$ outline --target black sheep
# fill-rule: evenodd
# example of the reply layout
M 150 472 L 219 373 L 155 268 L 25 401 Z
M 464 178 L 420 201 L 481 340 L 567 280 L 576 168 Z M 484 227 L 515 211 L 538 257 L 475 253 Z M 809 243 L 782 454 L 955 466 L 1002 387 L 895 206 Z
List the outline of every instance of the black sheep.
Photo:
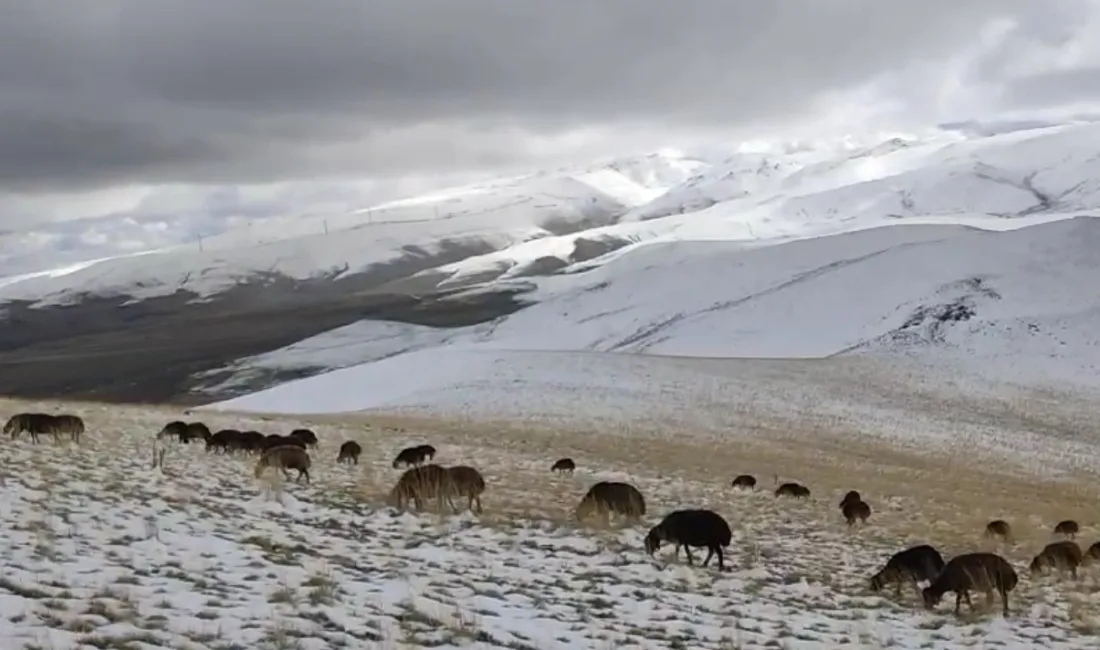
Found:
M 914 584 L 923 581 L 932 582 L 944 567 L 945 563 L 941 554 L 932 545 L 922 544 L 895 553 L 887 562 L 884 568 L 870 578 L 870 587 L 872 591 L 877 592 L 892 583 L 896 585 L 896 595 L 900 598 L 902 583 L 908 581 Z
M 704 547 L 709 550 L 702 566 L 707 566 L 712 557 L 717 555 L 719 572 L 724 570 L 724 554 L 722 549 L 731 545 L 732 533 L 730 526 L 722 516 L 710 510 L 702 509 L 686 509 L 672 512 L 650 530 L 645 539 L 645 551 L 652 556 L 664 541 L 675 544 L 675 553 L 674 558 L 678 557 L 679 549 L 683 546 L 689 565 L 693 564 L 690 547 Z
M 755 488 L 757 481 L 752 475 L 738 475 L 732 482 L 732 487 L 751 490 Z
M 968 591 L 975 590 L 985 591 L 990 597 L 995 590 L 1000 594 L 1003 605 L 1003 615 L 1007 617 L 1009 613 L 1008 593 L 1014 589 L 1018 582 L 1017 572 L 1002 556 L 986 552 L 977 552 L 957 556 L 948 562 L 930 586 L 921 591 L 925 607 L 931 610 L 941 600 L 944 593 L 952 590 L 956 595 L 954 613 L 958 615 L 963 598 L 973 611 L 973 605 Z
M 789 496 L 795 498 L 809 498 L 810 494 L 810 490 L 806 487 L 794 482 L 790 482 L 780 485 L 775 492 L 775 496 Z
M 362 452 L 361 446 L 356 441 L 346 441 L 340 446 L 338 453 L 337 463 L 341 463 L 345 462 L 351 464 L 358 464 L 358 458 Z
M 575 462 L 570 458 L 561 458 L 554 463 L 551 468 L 551 472 L 559 472 L 572 474 L 576 467 Z
M 1060 534 L 1065 536 L 1069 539 L 1073 539 L 1079 532 L 1079 526 L 1077 522 L 1073 520 L 1065 520 L 1060 522 L 1055 526 L 1054 531 L 1055 534 Z

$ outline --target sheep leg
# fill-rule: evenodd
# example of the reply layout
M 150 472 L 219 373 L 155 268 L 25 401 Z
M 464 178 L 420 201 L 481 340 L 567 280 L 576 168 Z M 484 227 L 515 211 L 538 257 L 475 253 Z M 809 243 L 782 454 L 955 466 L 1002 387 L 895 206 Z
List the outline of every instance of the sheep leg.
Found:
M 708 552 L 706 557 L 702 564 L 703 567 L 707 567 L 714 554 L 714 551 L 712 547 L 708 547 Z
M 954 611 L 954 613 L 957 617 L 960 613 L 961 602 L 962 600 L 964 592 L 960 591 L 956 591 L 956 601 Z
M 282 467 L 280 468 L 286 480 L 289 481 L 291 478 L 289 471 L 286 467 Z
M 715 550 L 718 560 L 718 568 L 720 572 L 724 571 L 724 554 L 722 548 L 718 545 Z
M 476 504 L 476 511 L 479 515 L 483 512 L 482 505 L 480 500 L 480 496 L 476 496 L 474 497 L 474 501 Z
M 689 565 L 693 565 L 693 559 L 691 554 L 690 549 L 687 545 L 684 545 L 684 551 Z
M 1006 590 L 1003 585 L 999 589 L 1003 605 L 1003 617 L 1009 617 L 1009 611 L 1008 594 Z

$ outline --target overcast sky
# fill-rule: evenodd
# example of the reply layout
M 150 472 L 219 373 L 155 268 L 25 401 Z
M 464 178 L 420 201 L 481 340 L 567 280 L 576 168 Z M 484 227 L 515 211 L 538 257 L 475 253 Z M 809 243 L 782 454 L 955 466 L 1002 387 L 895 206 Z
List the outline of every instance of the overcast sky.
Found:
M 529 166 L 708 138 L 861 128 L 912 127 L 1023 110 L 1073 109 L 1090 104 L 1100 93 L 1100 31 L 1095 0 L 234 0 L 230 2 L 165 0 L 0 0 L 0 230 L 26 228 L 30 223 L 131 211 L 158 199 L 148 185 L 172 184 L 166 204 L 205 205 L 204 192 L 226 192 L 225 186 L 292 184 L 294 196 L 317 196 L 300 185 L 343 187 L 358 178 L 372 191 L 396 191 L 384 179 L 403 176 L 406 189 L 486 170 Z M 181 187 L 197 194 L 181 200 Z

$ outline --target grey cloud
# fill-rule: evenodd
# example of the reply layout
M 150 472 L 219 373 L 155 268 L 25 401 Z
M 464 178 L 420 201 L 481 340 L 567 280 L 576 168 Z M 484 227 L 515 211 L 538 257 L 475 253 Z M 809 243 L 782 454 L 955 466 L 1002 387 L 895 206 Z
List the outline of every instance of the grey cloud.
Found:
M 914 60 L 933 61 L 967 47 L 987 21 L 1037 6 L 1024 0 L 771 0 L 767 2 L 635 0 L 371 0 L 187 2 L 156 0 L 81 2 L 0 0 L 0 189 L 34 191 L 106 186 L 123 183 L 228 183 L 361 174 L 382 175 L 510 165 L 547 154 L 537 137 L 593 125 L 631 125 L 635 132 L 730 128 L 794 118 L 811 110 L 821 93 L 852 87 Z

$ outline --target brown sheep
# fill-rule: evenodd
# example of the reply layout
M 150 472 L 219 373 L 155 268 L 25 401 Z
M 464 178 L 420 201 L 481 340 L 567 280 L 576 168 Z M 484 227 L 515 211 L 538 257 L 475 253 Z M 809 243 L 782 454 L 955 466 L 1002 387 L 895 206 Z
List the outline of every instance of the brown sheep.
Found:
M 67 433 L 73 442 L 79 443 L 81 435 L 85 432 L 85 424 L 82 418 L 78 416 L 69 414 L 61 414 L 53 417 L 53 423 L 51 427 L 51 433 L 54 435 L 55 441 L 59 441 Z
M 954 613 L 958 616 L 962 600 L 965 599 L 972 611 L 973 605 L 969 595 L 969 590 L 982 590 L 991 598 L 993 591 L 997 591 L 1001 597 L 1003 605 L 1003 616 L 1009 616 L 1008 593 L 1016 587 L 1018 580 L 1016 572 L 1008 562 L 1000 556 L 992 553 L 977 552 L 960 555 L 950 560 L 929 587 L 921 592 L 926 609 L 933 609 L 940 601 L 944 593 L 951 591 L 955 592 L 956 598 Z
M 250 430 L 248 431 L 243 431 L 236 440 L 238 446 L 233 449 L 236 451 L 240 451 L 248 453 L 261 453 L 266 450 L 265 443 L 266 436 L 258 431 Z
M 443 502 L 448 499 L 455 492 L 451 482 L 451 475 L 446 469 L 436 464 L 430 464 L 411 468 L 405 471 L 396 483 L 389 495 L 389 503 L 403 511 L 408 501 L 412 500 L 417 510 L 421 510 L 428 499 L 435 499 L 438 507 L 442 510 Z
M 757 483 L 757 480 L 752 475 L 740 475 L 734 478 L 730 486 L 736 488 L 743 489 L 754 490 Z
M 623 516 L 632 522 L 644 515 L 646 511 L 645 500 L 636 487 L 627 483 L 602 481 L 597 483 L 591 487 L 581 500 L 575 511 L 575 519 L 581 520 L 594 513 L 602 518 L 605 524 L 609 522 L 611 513 L 615 513 Z
M 994 520 L 987 524 L 984 535 L 988 538 L 999 537 L 1005 541 L 1011 543 L 1012 537 L 1012 533 L 1010 525 L 1005 520 Z
M 723 548 L 728 548 L 732 539 L 732 531 L 727 521 L 720 515 L 711 510 L 701 509 L 677 510 L 666 516 L 661 522 L 650 530 L 644 541 L 646 553 L 652 556 L 665 541 L 675 544 L 675 552 L 674 559 L 678 557 L 679 550 L 683 546 L 689 565 L 693 564 L 690 547 L 704 547 L 709 550 L 702 566 L 706 567 L 713 556 L 717 554 L 719 571 L 724 571 L 724 557 Z
M 1079 532 L 1079 526 L 1077 522 L 1073 520 L 1064 520 L 1057 524 L 1054 529 L 1054 533 L 1063 535 L 1068 539 L 1072 540 Z
M 847 501 L 842 507 L 842 513 L 847 523 L 850 527 L 856 523 L 857 519 L 862 523 L 866 523 L 867 519 L 871 516 L 871 509 L 869 505 L 861 500 Z
M 776 489 L 775 494 L 776 497 L 787 496 L 794 498 L 809 498 L 810 494 L 810 490 L 806 487 L 800 484 L 793 482 L 789 482 L 781 485 Z
M 197 421 L 186 424 L 184 436 L 180 437 L 181 442 L 188 443 L 192 440 L 203 440 L 204 442 L 210 439 L 211 435 L 211 430 L 202 422 Z
M 921 581 L 933 582 L 945 565 L 942 555 L 932 545 L 922 544 L 895 553 L 887 562 L 884 568 L 870 578 L 870 587 L 873 592 L 881 591 L 887 584 L 895 584 L 897 597 L 901 596 L 902 582 L 909 582 L 915 585 Z
M 858 502 L 863 500 L 859 492 L 854 490 L 851 490 L 846 493 L 840 502 L 838 506 L 839 508 L 843 509 L 846 504 L 853 502 Z
M 1046 545 L 1042 551 L 1034 557 L 1029 566 L 1030 573 L 1034 577 L 1045 574 L 1047 569 L 1056 569 L 1060 572 L 1070 572 L 1073 578 L 1077 580 L 1077 567 L 1081 565 L 1083 557 L 1080 547 L 1074 542 L 1066 540 Z
M 469 466 L 460 465 L 446 468 L 450 478 L 450 484 L 453 489 L 453 494 L 458 497 L 464 497 L 468 499 L 468 509 L 480 514 L 482 510 L 480 496 L 485 490 L 486 484 L 482 475 L 477 469 Z
M 392 467 L 396 469 L 403 465 L 407 467 L 413 467 L 421 465 L 434 457 L 435 449 L 429 445 L 418 445 L 416 446 L 408 447 L 401 450 L 393 462 Z
M 166 438 L 175 438 L 181 441 L 187 434 L 187 423 L 183 421 L 178 420 L 167 423 L 156 435 L 156 439 L 159 440 Z
M 281 469 L 285 477 L 289 480 L 289 469 L 294 469 L 298 471 L 297 482 L 304 478 L 307 483 L 310 483 L 309 469 L 311 465 L 311 460 L 308 454 L 303 448 L 296 445 L 284 445 L 270 448 L 263 452 L 256 465 L 254 473 L 256 478 L 259 478 L 267 467 L 277 467 Z
M 57 436 L 54 432 L 55 416 L 43 413 L 20 413 L 10 417 L 3 428 L 3 432 L 10 435 L 11 439 L 15 440 L 19 434 L 24 432 L 29 433 L 32 443 L 38 444 L 40 434 L 49 434 L 54 435 L 56 441 Z
M 206 452 L 215 452 L 228 453 L 240 447 L 240 442 L 241 432 L 234 429 L 225 429 L 215 432 L 206 442 Z
M 336 463 L 358 464 L 358 458 L 362 452 L 361 446 L 356 441 L 346 441 L 340 446 Z
M 575 462 L 570 458 L 561 458 L 554 463 L 551 468 L 551 472 L 559 472 L 572 474 L 576 467 Z
M 303 428 L 295 429 L 290 433 L 288 437 L 299 439 L 304 443 L 306 447 L 316 447 L 318 443 L 318 439 L 316 435 L 312 430 Z

